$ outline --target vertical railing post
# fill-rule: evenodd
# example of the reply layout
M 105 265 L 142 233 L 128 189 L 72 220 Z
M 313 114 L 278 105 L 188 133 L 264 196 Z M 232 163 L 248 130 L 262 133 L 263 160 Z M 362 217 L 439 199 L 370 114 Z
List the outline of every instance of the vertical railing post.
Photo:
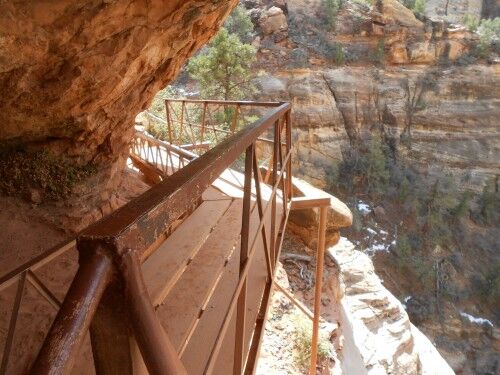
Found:
M 317 357 L 317 352 L 319 337 L 319 323 L 321 311 L 321 300 L 322 284 L 323 270 L 325 246 L 327 211 L 327 207 L 323 205 L 320 209 L 320 216 L 319 221 L 317 255 L 316 265 L 315 288 L 314 310 L 313 329 L 311 343 L 311 353 L 309 375 L 316 375 Z
M 170 144 L 173 144 L 174 140 L 174 136 L 172 123 L 169 105 L 169 101 L 167 100 L 165 100 L 165 104 L 166 116 L 167 125 L 169 141 Z
M 69 373 L 81 345 L 96 311 L 103 294 L 112 277 L 113 268 L 111 259 L 97 249 L 92 253 L 86 254 L 80 253 L 80 266 L 61 307 L 55 319 L 32 367 L 36 374 L 59 374 Z
M 130 328 L 130 319 L 127 306 L 124 299 L 123 283 L 116 277 L 106 289 L 103 295 L 90 326 L 90 335 L 95 368 L 97 374 L 102 375 L 113 375 L 115 374 L 132 375 L 134 367 L 132 352 L 132 340 Z
M 184 100 L 182 100 L 181 108 L 180 121 L 179 137 L 178 142 L 182 143 L 182 136 L 184 128 L 184 116 L 185 106 L 186 104 Z
M 201 136 L 201 144 L 203 144 L 204 140 L 205 127 L 206 123 L 206 119 L 207 103 L 205 100 L 203 103 L 203 110 L 202 117 L 200 134 Z
M 289 109 L 286 113 L 286 154 L 288 155 L 291 149 L 292 140 L 291 127 L 291 110 Z M 292 181 L 292 159 L 291 156 L 288 160 L 287 169 L 287 179 L 286 177 L 287 189 L 288 199 L 291 200 L 293 196 Z
M 167 336 L 157 316 L 153 307 L 141 272 L 139 259 L 136 253 L 128 249 L 123 254 L 121 258 L 121 269 L 123 278 L 125 299 L 131 325 L 141 353 L 149 373 L 153 375 L 187 375 L 186 370 L 179 357 L 173 345 Z M 122 374 L 122 372 L 114 372 L 117 374 Z
M 230 132 L 231 130 L 231 134 L 235 134 L 234 133 L 236 130 L 239 116 L 240 108 L 240 104 L 237 104 L 235 108 L 235 112 L 233 116 L 231 127 Z
M 271 238 L 270 251 L 272 263 L 272 268 L 274 269 L 277 261 L 276 256 L 276 194 L 273 194 L 272 198 L 271 207 L 271 228 L 270 232 Z M 272 186 L 274 187 L 277 181 L 278 163 L 278 159 L 279 147 L 281 147 L 279 144 L 279 120 L 274 123 L 274 141 L 273 145 L 272 166 Z
M 242 374 L 245 364 L 245 348 L 246 336 L 245 332 L 246 308 L 247 282 L 247 276 L 242 274 L 248 260 L 249 250 L 250 219 L 251 211 L 251 196 L 252 178 L 253 156 L 255 149 L 255 144 L 251 144 L 246 150 L 245 161 L 245 175 L 242 220 L 241 233 L 240 262 L 240 278 L 245 277 L 242 288 L 238 297 L 236 315 L 236 325 L 235 344 L 234 357 L 233 374 Z

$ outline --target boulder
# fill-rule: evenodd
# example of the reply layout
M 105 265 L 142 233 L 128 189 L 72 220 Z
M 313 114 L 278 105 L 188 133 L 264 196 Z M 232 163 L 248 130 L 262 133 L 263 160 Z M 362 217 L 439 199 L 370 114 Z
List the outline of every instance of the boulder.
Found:
M 273 6 L 261 15 L 258 22 L 262 30 L 265 35 L 269 35 L 280 31 L 284 31 L 288 30 L 288 26 L 286 17 L 282 9 L 278 7 Z
M 322 197 L 328 197 L 330 200 L 330 205 L 327 210 L 326 246 L 334 246 L 340 238 L 339 229 L 348 227 L 352 225 L 352 214 L 348 207 L 341 201 L 337 198 L 321 190 L 298 178 L 293 178 L 292 182 L 295 197 L 309 197 L 313 198 Z M 290 212 L 287 229 L 293 232 L 301 238 L 309 248 L 316 249 L 318 237 L 319 211 L 318 207 L 312 209 L 294 210 Z
M 421 29 L 424 29 L 424 24 L 419 20 L 415 16 L 411 10 L 407 8 L 397 0 L 382 0 L 382 14 L 384 23 L 389 24 L 393 24 L 405 27 Z

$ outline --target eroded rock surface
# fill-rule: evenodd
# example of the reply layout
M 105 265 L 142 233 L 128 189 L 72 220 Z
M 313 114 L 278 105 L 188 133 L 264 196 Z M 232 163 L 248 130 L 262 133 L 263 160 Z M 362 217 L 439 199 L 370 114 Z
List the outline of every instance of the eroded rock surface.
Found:
M 341 361 L 344 373 L 349 374 L 454 374 L 454 372 L 426 337 L 411 323 L 405 310 L 400 302 L 385 288 L 376 274 L 372 262 L 368 256 L 362 252 L 355 249 L 353 244 L 344 238 L 336 246 L 329 248 L 328 253 L 336 262 L 340 271 L 336 287 L 342 297 L 341 302 L 341 331 L 344 338 L 344 344 Z
M 425 92 L 423 108 L 415 112 L 412 128 L 412 148 L 409 153 L 404 146 L 400 146 L 401 151 L 415 163 L 429 168 L 430 172 L 439 175 L 444 167 L 460 179 L 464 187 L 480 190 L 485 180 L 496 174 L 500 167 L 500 129 L 497 122 L 500 117 L 500 78 L 498 66 L 473 65 L 468 67 L 432 68 L 409 67 L 405 68 L 393 67 L 382 70 L 374 67 L 348 67 L 333 69 L 287 71 L 263 77 L 261 86 L 267 98 L 289 100 L 293 103 L 294 136 L 296 175 L 309 181 L 319 187 L 326 187 L 332 178 L 332 161 L 341 160 L 341 145 L 368 137 L 379 116 L 383 118 L 388 130 L 398 142 L 405 123 L 405 111 L 406 95 L 403 83 L 408 78 L 412 92 L 421 89 L 421 82 L 426 77 L 433 81 L 433 87 Z
M 106 1 L 78 1 L 58 0 L 49 2 L 1 2 L 0 41 L 0 148 L 10 145 L 43 147 L 82 164 L 91 162 L 100 166 L 102 190 L 117 187 L 133 130 L 134 116 L 147 106 L 154 94 L 175 77 L 184 62 L 214 34 L 237 1 L 233 0 L 215 1 L 148 1 L 132 0 Z

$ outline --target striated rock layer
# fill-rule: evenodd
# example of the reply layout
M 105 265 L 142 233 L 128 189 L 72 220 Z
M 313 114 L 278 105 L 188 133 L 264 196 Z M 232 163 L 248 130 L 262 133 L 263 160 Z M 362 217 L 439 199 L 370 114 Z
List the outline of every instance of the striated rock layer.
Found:
M 354 245 L 345 238 L 341 238 L 340 242 L 328 250 L 328 254 L 335 260 L 339 269 L 339 279 L 333 287 L 341 299 L 341 320 L 340 324 L 344 342 L 341 361 L 343 372 L 350 375 L 367 374 L 404 374 L 409 375 L 424 374 L 455 374 L 449 366 L 425 335 L 412 325 L 401 303 L 385 288 L 375 272 L 372 261 L 367 255 L 354 249 Z
M 0 37 L 0 149 L 9 146 L 41 146 L 80 164 L 95 163 L 101 168 L 101 192 L 117 186 L 133 129 L 134 116 L 148 105 L 154 94 L 174 78 L 185 61 L 214 35 L 223 21 L 237 1 L 233 0 L 144 1 L 140 0 L 97 1 L 92 0 L 81 1 L 57 0 L 48 2 L 1 2 Z
M 440 175 L 443 167 L 462 181 L 462 186 L 480 190 L 485 180 L 498 173 L 500 166 L 500 128 L 498 122 L 500 115 L 500 73 L 497 66 L 473 65 L 466 67 L 388 67 L 383 70 L 372 67 L 347 67 L 334 69 L 300 70 L 289 70 L 260 78 L 262 90 L 268 98 L 290 100 L 293 104 L 295 160 L 301 162 L 296 164 L 296 175 L 307 180 L 320 187 L 327 187 L 332 175 L 332 162 L 341 160 L 341 144 L 365 139 L 373 130 L 379 116 L 398 144 L 405 125 L 405 109 L 406 99 L 403 81 L 409 80 L 412 92 L 420 90 L 419 83 L 426 77 L 433 81 L 433 87 L 424 92 L 421 109 L 415 110 L 412 128 L 412 148 L 409 152 L 404 145 L 399 145 L 400 150 L 413 162 L 429 169 L 431 174 Z

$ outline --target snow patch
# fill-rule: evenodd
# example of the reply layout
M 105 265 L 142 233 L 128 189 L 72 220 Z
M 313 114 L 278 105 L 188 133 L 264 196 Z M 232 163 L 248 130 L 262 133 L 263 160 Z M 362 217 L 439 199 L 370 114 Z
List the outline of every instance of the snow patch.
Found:
M 360 200 L 359 199 L 357 206 L 358 211 L 359 211 L 363 214 L 367 214 L 371 212 L 372 210 L 370 206 L 366 203 Z
M 479 317 L 475 317 L 469 314 L 464 312 L 460 312 L 460 315 L 465 318 L 469 320 L 470 323 L 481 325 L 487 325 L 493 328 L 494 327 L 493 323 L 489 320 L 484 318 Z
M 408 303 L 411 298 L 412 300 L 412 296 L 411 295 L 406 297 L 403 300 L 403 301 L 402 305 L 405 310 L 407 310 L 407 303 Z

